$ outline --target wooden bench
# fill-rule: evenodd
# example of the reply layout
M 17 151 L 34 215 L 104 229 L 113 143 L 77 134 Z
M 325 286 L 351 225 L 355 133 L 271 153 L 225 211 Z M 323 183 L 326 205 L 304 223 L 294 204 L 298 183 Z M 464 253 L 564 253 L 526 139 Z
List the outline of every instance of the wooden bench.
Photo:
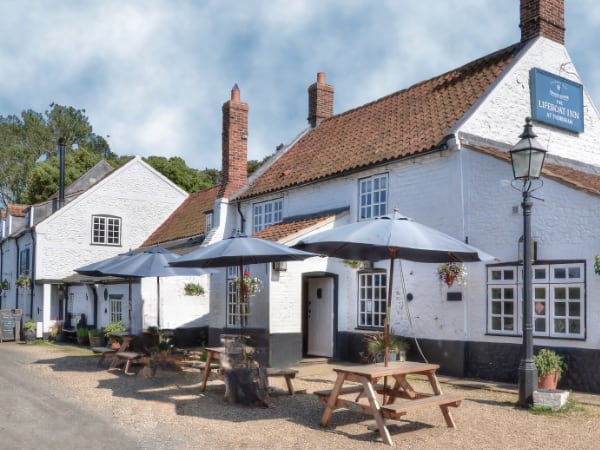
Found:
M 411 411 L 417 410 L 438 405 L 441 409 L 447 422 L 448 427 L 457 428 L 447 410 L 448 407 L 458 407 L 464 399 L 463 396 L 455 394 L 444 394 L 438 395 L 425 396 L 418 398 L 380 406 L 380 410 L 383 417 L 390 419 L 398 420 L 404 415 Z
M 292 379 L 294 379 L 298 371 L 291 369 L 287 369 L 267 368 L 266 372 L 268 377 L 284 377 L 287 387 L 289 395 L 294 395 L 294 390 L 292 382 Z
M 93 352 L 101 355 L 97 364 L 98 367 L 101 367 L 103 362 L 105 358 L 114 356 L 117 352 L 117 351 L 118 350 L 107 347 L 92 347 L 91 349 Z

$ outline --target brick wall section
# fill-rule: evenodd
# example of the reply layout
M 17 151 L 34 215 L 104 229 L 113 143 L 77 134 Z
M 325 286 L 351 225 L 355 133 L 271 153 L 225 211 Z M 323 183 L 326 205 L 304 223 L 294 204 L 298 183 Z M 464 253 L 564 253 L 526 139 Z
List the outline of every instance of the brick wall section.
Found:
M 521 0 L 520 5 L 520 17 L 521 39 L 522 42 L 538 36 L 542 36 L 564 45 L 565 32 L 564 13 L 564 0 Z
M 333 114 L 333 110 L 334 88 L 331 86 L 326 84 L 324 71 L 317 74 L 317 82 L 308 87 L 308 93 L 309 103 L 308 107 L 309 111 L 308 120 L 311 126 L 315 127 L 324 119 L 331 117 Z
M 240 91 L 236 83 L 231 92 L 231 100 L 223 104 L 222 111 L 223 118 L 222 147 L 222 179 L 221 188 L 217 197 L 220 198 L 226 198 L 242 187 L 247 182 L 247 148 L 248 126 L 248 113 L 249 109 L 248 104 L 240 101 Z

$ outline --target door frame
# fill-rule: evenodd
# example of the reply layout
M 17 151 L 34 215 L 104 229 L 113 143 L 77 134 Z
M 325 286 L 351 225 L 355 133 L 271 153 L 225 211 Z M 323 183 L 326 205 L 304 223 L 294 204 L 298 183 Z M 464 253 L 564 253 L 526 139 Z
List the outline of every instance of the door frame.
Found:
M 306 272 L 302 274 L 302 355 L 303 357 L 307 355 L 308 343 L 308 278 L 331 278 L 333 282 L 333 330 L 332 334 L 333 344 L 333 358 L 337 357 L 338 353 L 337 345 L 338 339 L 338 287 L 339 277 L 336 273 L 317 271 L 319 272 Z

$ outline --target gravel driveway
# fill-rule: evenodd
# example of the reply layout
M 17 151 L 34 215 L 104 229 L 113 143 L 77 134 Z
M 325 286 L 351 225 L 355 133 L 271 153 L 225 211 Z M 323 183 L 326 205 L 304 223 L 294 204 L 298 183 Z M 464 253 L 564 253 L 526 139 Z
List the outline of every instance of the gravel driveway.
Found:
M 112 419 L 139 444 L 139 449 L 263 449 L 359 449 L 388 448 L 369 427 L 374 421 L 365 416 L 349 411 L 336 411 L 328 428 L 320 428 L 319 421 L 324 407 L 311 392 L 331 388 L 334 378 L 330 365 L 304 365 L 294 384 L 299 393 L 294 396 L 288 396 L 283 378 L 273 380 L 272 408 L 253 408 L 228 404 L 223 401 L 224 385 L 220 380 L 210 381 L 204 395 L 199 392 L 200 373 L 188 368 L 182 372 L 159 369 L 154 379 L 125 375 L 119 370 L 110 371 L 96 367 L 97 358 L 88 350 L 74 346 L 5 344 L 0 344 L 0 351 L 20 352 L 23 356 L 23 376 L 35 377 L 70 401 L 82 404 L 102 417 Z M 452 410 L 458 429 L 448 429 L 438 408 L 409 413 L 402 422 L 389 422 L 392 438 L 397 447 L 416 449 L 540 449 L 596 449 L 600 440 L 600 405 L 577 402 L 581 407 L 565 415 L 537 415 L 515 407 L 517 396 L 514 390 L 501 391 L 482 388 L 482 384 L 453 380 L 441 383 L 444 391 L 462 393 L 466 399 L 459 408 Z M 101 442 L 90 442 L 90 448 L 104 448 Z M 418 387 L 420 380 L 413 383 Z

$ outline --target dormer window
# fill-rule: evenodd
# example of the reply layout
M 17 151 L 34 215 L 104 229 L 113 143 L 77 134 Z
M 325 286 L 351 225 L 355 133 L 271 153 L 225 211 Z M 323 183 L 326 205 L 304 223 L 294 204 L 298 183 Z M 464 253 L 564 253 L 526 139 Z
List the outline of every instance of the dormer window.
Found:
M 92 239 L 91 237 L 92 244 L 117 246 L 121 244 L 120 240 L 121 238 L 121 217 L 96 215 L 92 217 Z
M 206 213 L 205 214 L 205 234 L 208 234 L 213 227 L 213 212 L 211 211 Z

